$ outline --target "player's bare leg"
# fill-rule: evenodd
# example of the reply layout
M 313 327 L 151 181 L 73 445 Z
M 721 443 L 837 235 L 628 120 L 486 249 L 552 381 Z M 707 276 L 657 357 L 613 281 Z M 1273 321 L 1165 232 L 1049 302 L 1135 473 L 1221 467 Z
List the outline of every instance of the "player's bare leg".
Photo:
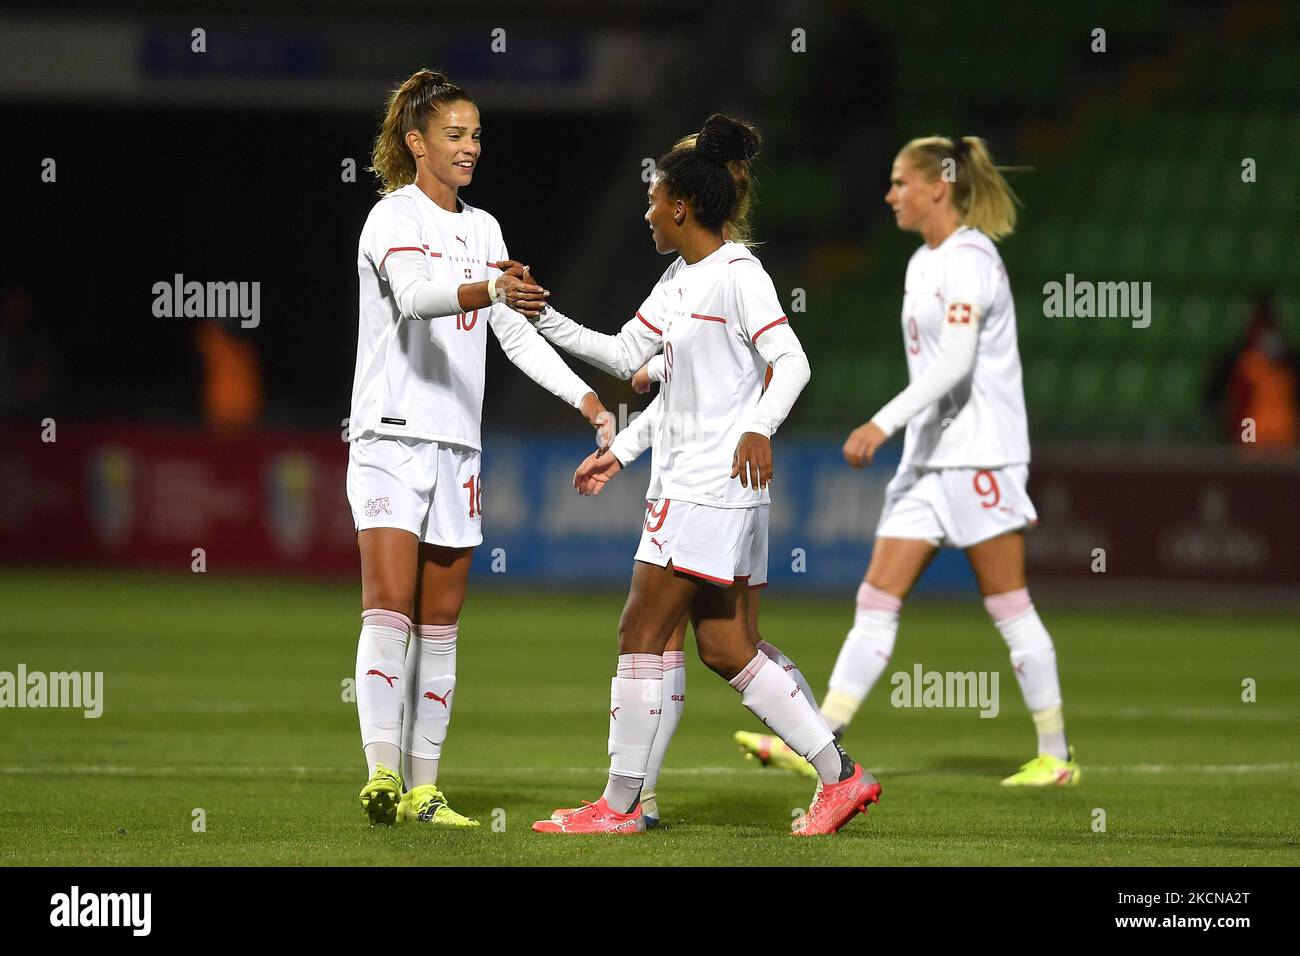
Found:
M 937 545 L 929 540 L 879 537 L 875 541 L 869 566 L 857 593 L 854 623 L 840 650 L 822 706 L 822 712 L 833 732 L 840 736 L 883 672 L 892 654 L 897 633 L 899 612 L 903 601 L 937 553 Z
M 355 686 L 360 728 L 370 779 L 358 797 L 372 824 L 394 824 L 402 791 L 400 775 L 403 712 L 406 698 L 404 658 L 414 610 L 418 555 L 418 537 L 411 532 L 394 528 L 372 528 L 358 532 L 362 574 L 362 624 L 356 657 Z
M 421 542 L 419 549 L 417 585 L 414 607 L 415 625 L 406 653 L 405 670 L 407 688 L 403 724 L 403 779 L 408 790 L 399 807 L 398 822 L 420 822 L 450 826 L 478 826 L 477 822 L 452 811 L 435 783 L 454 701 L 459 617 L 465 601 L 473 548 L 450 548 Z
M 1037 731 L 1038 757 L 1022 766 L 1020 771 L 1002 782 L 1008 785 L 1077 785 L 1081 775 L 1066 740 L 1061 696 L 1054 644 L 1033 606 L 1026 583 L 1024 532 L 1016 531 L 994 537 L 967 548 L 966 553 L 988 612 L 1009 647 L 1011 663 Z
M 745 706 L 778 736 L 816 768 L 821 782 L 808 813 L 799 820 L 795 832 L 801 835 L 833 833 L 879 797 L 880 785 L 844 752 L 814 708 L 805 699 L 790 675 L 763 652 L 755 649 L 748 616 L 749 588 L 743 581 L 726 588 L 701 587 L 690 609 L 701 660 L 740 693 Z

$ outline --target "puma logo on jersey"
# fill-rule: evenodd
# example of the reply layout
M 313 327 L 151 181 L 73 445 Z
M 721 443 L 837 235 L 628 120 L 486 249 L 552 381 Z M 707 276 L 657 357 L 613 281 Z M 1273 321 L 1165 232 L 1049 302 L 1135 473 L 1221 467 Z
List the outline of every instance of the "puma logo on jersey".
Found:
M 387 681 L 388 686 L 392 687 L 395 680 L 399 679 L 396 675 L 392 676 L 387 675 L 376 669 L 367 670 L 366 676 L 374 675 L 379 676 Z
M 447 697 L 450 696 L 450 688 L 446 695 L 442 696 L 438 696 L 431 691 L 425 692 L 424 696 L 425 698 L 434 700 L 440 702 L 446 709 L 448 706 L 447 701 Z
M 365 504 L 365 516 L 372 519 L 382 513 L 390 515 L 392 514 L 390 507 L 389 498 L 385 496 L 377 498 L 368 499 Z
M 659 549 L 659 553 L 662 554 L 663 553 L 663 549 L 667 542 L 660 543 L 656 538 L 652 537 L 650 540 L 652 544 L 653 544 Z
M 454 237 L 459 241 L 467 248 L 468 248 L 467 244 L 466 239 L 459 236 Z

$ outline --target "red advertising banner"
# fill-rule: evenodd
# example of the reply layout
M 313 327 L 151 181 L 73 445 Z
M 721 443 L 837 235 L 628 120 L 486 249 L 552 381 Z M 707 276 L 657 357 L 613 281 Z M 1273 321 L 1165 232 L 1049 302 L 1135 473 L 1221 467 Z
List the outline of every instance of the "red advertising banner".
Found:
M 0 426 L 0 562 L 25 564 L 56 563 L 114 564 L 190 570 L 195 549 L 202 549 L 209 570 L 332 572 L 354 572 L 359 568 L 354 531 L 344 489 L 348 447 L 339 434 L 289 431 L 225 437 L 203 431 L 60 422 L 51 442 L 38 424 Z
M 1096 580 L 1098 575 L 1134 581 L 1175 582 L 1191 585 L 1240 584 L 1292 586 L 1300 603 L 1300 464 L 1295 457 L 1270 457 L 1264 454 L 1208 450 L 1202 452 L 1110 454 L 1054 451 L 1037 455 L 1031 467 L 1030 490 L 1041 524 L 1028 538 L 1029 570 L 1033 581 L 1049 576 Z

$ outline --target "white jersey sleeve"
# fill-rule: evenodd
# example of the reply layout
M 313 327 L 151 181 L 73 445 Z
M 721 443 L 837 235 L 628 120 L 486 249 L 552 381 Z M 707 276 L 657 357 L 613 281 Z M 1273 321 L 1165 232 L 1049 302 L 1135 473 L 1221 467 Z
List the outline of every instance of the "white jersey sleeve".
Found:
M 666 380 L 666 361 L 662 352 L 649 360 L 645 367 L 648 378 L 652 381 L 662 383 Z
M 754 432 L 770 438 L 789 414 L 799 396 L 810 380 L 810 365 L 781 305 L 770 277 L 756 262 L 753 266 L 743 264 L 733 270 L 735 300 L 737 308 L 738 328 L 772 369 L 771 380 L 754 409 L 742 420 L 743 432 Z
M 611 444 L 610 450 L 624 467 L 628 466 L 653 444 L 654 435 L 662 412 L 662 396 L 658 396 L 617 435 Z
M 970 376 L 974 368 L 978 347 L 980 322 L 991 306 L 996 292 L 985 254 L 974 246 L 958 246 L 948 255 L 940 285 L 940 291 L 944 307 L 943 323 L 938 344 L 939 353 L 922 373 L 870 419 L 889 437 Z
M 523 316 L 501 303 L 492 305 L 488 315 L 489 324 L 510 361 L 539 385 L 576 408 L 580 408 L 583 398 L 594 391 L 567 366 L 561 358 Z M 509 256 L 498 224 L 493 218 L 494 235 L 491 251 L 492 265 L 507 260 Z
M 973 369 L 977 352 L 980 311 L 977 307 L 965 305 L 964 311 L 955 304 L 949 305 L 939 343 L 939 353 L 923 373 L 870 418 L 888 437 L 938 400 L 970 375 Z M 961 321 L 955 321 L 953 315 L 965 316 Z
M 460 283 L 430 278 L 428 270 L 428 247 L 419 241 L 423 232 L 418 214 L 406 197 L 395 197 L 388 202 L 378 204 L 363 235 L 363 246 L 378 275 L 389 285 L 402 317 L 412 320 L 425 320 L 454 315 L 461 312 L 458 295 Z
M 978 308 L 983 315 L 991 309 L 997 292 L 995 271 L 990 266 L 988 255 L 976 244 L 957 244 L 947 257 L 940 287 L 943 299 L 948 308 L 963 304 Z
M 658 329 L 652 325 L 639 312 L 614 335 L 603 334 L 584 327 L 548 305 L 535 323 L 538 330 L 551 342 L 573 355 L 621 379 L 629 379 L 651 357 L 660 350 L 662 337 Z
M 510 361 L 539 385 L 576 408 L 580 408 L 584 397 L 595 391 L 575 374 L 523 316 L 499 303 L 491 307 L 488 317 L 489 324 Z

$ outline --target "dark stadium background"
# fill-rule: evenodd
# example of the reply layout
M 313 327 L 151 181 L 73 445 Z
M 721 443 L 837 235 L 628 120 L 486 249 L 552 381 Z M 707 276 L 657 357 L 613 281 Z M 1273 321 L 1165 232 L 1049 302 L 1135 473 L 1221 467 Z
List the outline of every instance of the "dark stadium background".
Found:
M 216 545 L 209 571 L 353 572 L 337 436 L 347 411 L 355 344 L 355 240 L 376 192 L 364 168 L 386 89 L 421 65 L 445 69 L 478 99 L 485 126 L 483 161 L 465 197 L 499 218 L 513 256 L 529 261 L 566 312 L 609 332 L 626 319 L 664 267 L 644 234 L 642 165 L 717 109 L 750 118 L 765 133 L 756 221 L 759 249 L 811 358 L 814 379 L 777 441 L 786 525 L 774 533 L 773 580 L 829 591 L 850 587 L 865 567 L 874 517 L 898 444 L 865 476 L 837 465 L 838 443 L 905 382 L 898 319 L 903 270 L 917 237 L 897 233 L 881 199 L 896 148 L 915 134 L 982 134 L 1002 163 L 1033 168 L 1011 178 L 1025 202 L 1020 231 L 1002 245 L 1016 299 L 1035 457 L 1032 487 L 1044 525 L 1032 540 L 1035 581 L 1139 600 L 1207 594 L 1295 602 L 1300 575 L 1295 437 L 1270 447 L 1242 442 L 1232 376 L 1253 314 L 1269 311 L 1287 346 L 1293 395 L 1300 327 L 1297 16 L 1288 3 L 905 4 L 871 3 L 502 2 L 485 14 L 466 7 L 401 3 L 266 3 L 214 3 L 11 5 L 0 17 L 0 118 L 11 135 L 0 159 L 6 219 L 0 268 L 4 307 L 5 561 L 187 569 L 192 548 Z M 528 518 L 549 505 L 588 443 L 577 415 L 533 386 L 491 346 L 485 409 L 486 555 L 496 543 L 517 557 L 518 580 L 626 579 L 645 468 L 623 477 L 608 501 L 562 503 L 568 518 L 548 528 Z M 264 402 L 252 425 L 218 433 L 205 421 L 194 319 L 153 317 L 151 286 L 178 273 L 199 281 L 260 281 L 261 326 L 228 331 L 257 355 Z M 1152 282 L 1153 323 L 1044 317 L 1042 285 L 1070 273 L 1083 280 Z M 576 363 L 611 409 L 638 410 L 646 399 Z M 226 491 L 240 504 L 167 536 L 192 495 L 197 515 Z M 958 594 L 969 585 L 960 558 L 945 556 L 927 582 Z M 813 524 L 828 525 L 827 498 L 852 533 L 800 536 Z M 207 53 L 190 52 L 192 28 L 206 29 Z M 40 182 L 43 158 L 57 160 L 57 182 Z M 57 422 L 57 444 L 39 442 L 45 418 Z M 785 555 L 802 546 L 809 565 L 795 572 Z M 357 182 L 341 182 L 343 159 L 356 160 Z M 1242 182 L 1243 158 L 1256 160 L 1257 182 Z M 305 457 L 276 465 L 275 453 L 301 448 Z M 505 29 L 506 52 L 490 49 L 496 27 Z M 1107 551 L 1105 577 L 1094 568 L 1096 547 Z M 161 495 L 172 504 L 166 515 L 147 511 Z M 1094 29 L 1105 29 L 1105 52 L 1094 52 Z

